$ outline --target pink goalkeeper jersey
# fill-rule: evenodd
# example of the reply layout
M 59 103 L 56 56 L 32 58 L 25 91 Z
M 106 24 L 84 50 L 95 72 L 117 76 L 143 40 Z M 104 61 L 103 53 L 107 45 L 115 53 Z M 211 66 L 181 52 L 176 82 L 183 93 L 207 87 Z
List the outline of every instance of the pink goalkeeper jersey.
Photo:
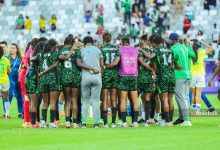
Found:
M 121 57 L 120 62 L 119 75 L 122 76 L 138 76 L 138 50 L 136 48 L 129 46 L 123 46 L 121 47 L 120 48 L 120 55 Z

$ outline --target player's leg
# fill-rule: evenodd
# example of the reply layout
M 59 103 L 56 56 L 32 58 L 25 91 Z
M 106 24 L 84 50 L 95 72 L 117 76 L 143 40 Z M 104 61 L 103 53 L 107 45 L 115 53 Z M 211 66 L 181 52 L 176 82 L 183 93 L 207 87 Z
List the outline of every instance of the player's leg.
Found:
M 117 115 L 117 90 L 118 89 L 115 88 L 111 89 L 110 93 L 111 92 L 110 98 L 111 96 L 111 104 L 112 108 L 111 106 L 112 112 L 112 127 L 116 127 L 115 124 L 116 119 Z
M 127 127 L 126 118 L 126 108 L 128 95 L 128 91 L 121 90 L 120 93 L 120 110 L 122 122 L 122 127 Z
M 78 118 L 77 120 L 78 112 L 78 99 L 80 91 L 80 89 L 78 88 L 71 88 L 72 100 L 72 104 L 71 102 L 72 106 L 71 105 L 72 109 L 73 113 L 72 111 L 73 120 L 73 126 L 74 128 L 78 128 Z
M 168 93 L 168 98 L 169 110 L 169 114 L 170 120 L 172 123 L 173 119 L 174 108 L 173 99 L 173 93 Z
M 36 115 L 37 111 L 38 99 L 38 95 L 35 93 L 31 94 L 28 94 L 30 101 L 30 113 L 32 128 L 35 124 L 36 126 Z
M 0 89 L 2 94 L 2 98 L 4 102 L 5 114 L 5 119 L 9 119 L 10 117 L 9 118 L 10 114 L 10 102 L 8 96 L 9 96 L 9 92 L 10 84 L 2 84 Z
M 134 127 L 138 127 L 138 122 L 137 124 L 139 113 L 139 109 L 138 96 L 138 92 L 136 91 L 130 91 L 130 94 L 133 105 L 133 107 L 134 115 L 133 113 L 134 119 L 133 117 L 134 125 L 133 123 Z
M 163 114 L 165 121 L 165 127 L 167 124 L 168 126 L 170 122 L 169 109 L 168 96 L 168 92 L 165 92 L 161 94 L 161 99 L 162 97 L 161 101 L 162 105 Z
M 65 114 L 66 126 L 68 128 L 70 128 L 71 124 L 70 123 L 70 109 L 71 95 L 71 88 L 69 87 L 63 87 L 63 92 L 65 101 L 64 110 Z
M 59 98 L 60 92 L 58 91 L 53 91 L 51 89 L 49 93 L 50 97 L 50 128 L 57 128 L 57 127 L 54 123 L 56 112 L 57 103 Z
M 104 122 L 104 126 L 106 126 L 107 128 L 108 124 L 107 117 L 108 107 L 108 103 L 109 93 L 109 89 L 102 89 L 102 95 L 101 93 L 102 97 L 102 114 L 103 112 L 102 117 L 104 118 L 102 118 Z
M 196 115 L 200 115 L 201 101 L 201 97 L 202 89 L 204 88 L 200 87 L 196 87 L 196 92 L 194 93 L 196 93 L 195 97 L 196 107 Z
M 145 126 L 149 125 L 148 124 L 148 123 L 150 117 L 151 107 L 151 98 L 150 100 L 151 96 L 151 93 L 145 93 L 144 96 L 144 103 L 143 103 L 145 111 Z
M 58 107 L 58 111 L 60 116 L 65 116 L 65 112 L 64 114 L 63 110 L 64 96 L 63 92 L 62 91 L 59 98 Z
M 192 102 L 193 114 L 196 112 L 196 98 L 195 100 L 196 92 L 196 88 L 194 87 L 195 88 L 191 87 L 192 98 Z
M 47 112 L 49 105 L 49 93 L 46 93 L 46 91 L 42 93 L 43 102 L 41 112 L 42 110 L 42 114 L 40 115 L 42 115 L 40 127 L 42 128 L 46 128 L 47 127 L 46 123 L 47 119 Z

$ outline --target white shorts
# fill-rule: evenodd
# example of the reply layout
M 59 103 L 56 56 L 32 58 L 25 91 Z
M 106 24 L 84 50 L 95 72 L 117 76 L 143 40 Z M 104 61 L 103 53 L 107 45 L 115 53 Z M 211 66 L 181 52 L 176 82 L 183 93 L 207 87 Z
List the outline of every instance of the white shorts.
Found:
M 10 86 L 10 84 L 0 84 L 0 91 L 1 91 L 5 92 L 9 90 Z
M 192 79 L 190 85 L 191 88 L 200 87 L 206 87 L 205 77 L 202 75 L 194 75 L 196 76 L 192 76 Z

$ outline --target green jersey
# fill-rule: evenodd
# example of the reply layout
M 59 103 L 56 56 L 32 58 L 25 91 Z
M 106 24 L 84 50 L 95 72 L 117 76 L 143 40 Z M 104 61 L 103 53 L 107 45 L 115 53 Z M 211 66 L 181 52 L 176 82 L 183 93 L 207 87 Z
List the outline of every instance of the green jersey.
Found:
M 174 44 L 176 45 L 171 46 L 171 50 L 173 53 L 175 62 L 183 68 L 183 70 L 175 70 L 175 75 L 177 79 L 190 79 L 191 77 L 189 61 L 189 50 L 181 44 L 179 43 Z
M 173 67 L 173 53 L 168 49 L 164 47 L 158 47 L 160 48 L 155 48 L 156 57 L 157 61 L 156 60 L 157 64 L 156 71 L 158 79 L 159 78 L 169 78 L 174 76 Z
M 140 64 L 139 63 L 138 68 L 139 76 L 144 76 L 149 78 L 147 79 L 152 79 L 152 77 L 151 73 Z M 149 59 L 143 56 L 143 54 L 139 52 L 139 57 L 142 57 L 144 61 L 145 62 L 150 66 L 152 66 L 152 62 L 153 64 L 152 60 Z M 144 50 L 150 55 L 153 51 L 147 48 L 143 48 L 143 50 Z
M 45 71 L 48 67 L 48 59 L 51 54 L 51 51 L 46 51 L 38 53 L 39 59 L 39 72 L 41 72 Z M 49 74 L 47 74 L 43 75 L 43 76 L 39 78 L 39 84 L 46 85 L 48 85 L 50 81 L 49 76 Z
M 49 75 L 49 79 L 53 81 L 50 81 L 50 84 L 56 84 L 54 83 L 59 84 L 60 82 L 60 70 L 61 66 L 60 68 L 60 62 L 57 67 L 52 70 L 48 73 Z M 57 62 L 59 55 L 58 51 L 51 51 L 51 53 L 49 53 L 48 62 L 48 67 L 49 67 Z
M 103 75 L 103 88 L 116 88 L 118 83 L 118 67 L 114 67 L 116 68 L 109 69 L 105 69 Z M 104 64 L 106 65 L 112 63 L 114 60 L 116 56 L 116 55 L 119 51 L 115 46 L 110 44 L 107 44 L 100 48 L 100 49 L 103 55 L 104 60 Z

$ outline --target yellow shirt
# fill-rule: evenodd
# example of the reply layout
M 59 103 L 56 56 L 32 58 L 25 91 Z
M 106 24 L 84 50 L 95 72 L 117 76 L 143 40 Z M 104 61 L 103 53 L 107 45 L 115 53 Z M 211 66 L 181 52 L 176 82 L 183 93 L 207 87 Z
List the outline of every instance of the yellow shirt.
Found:
M 9 84 L 8 70 L 10 69 L 10 62 L 7 58 L 3 56 L 0 60 L 0 84 Z
M 51 19 L 50 21 L 51 25 L 56 25 L 57 21 L 57 19 Z
M 202 75 L 204 76 L 206 74 L 205 71 L 204 59 L 206 54 L 206 51 L 203 49 L 199 49 L 198 52 L 198 59 L 196 63 L 193 63 L 192 61 L 191 66 L 191 71 L 192 75 Z
M 27 30 L 31 30 L 32 28 L 32 23 L 30 19 L 27 19 L 26 22 L 26 28 Z
M 40 19 L 39 22 L 40 29 L 41 28 L 45 28 L 45 20 L 44 19 Z

